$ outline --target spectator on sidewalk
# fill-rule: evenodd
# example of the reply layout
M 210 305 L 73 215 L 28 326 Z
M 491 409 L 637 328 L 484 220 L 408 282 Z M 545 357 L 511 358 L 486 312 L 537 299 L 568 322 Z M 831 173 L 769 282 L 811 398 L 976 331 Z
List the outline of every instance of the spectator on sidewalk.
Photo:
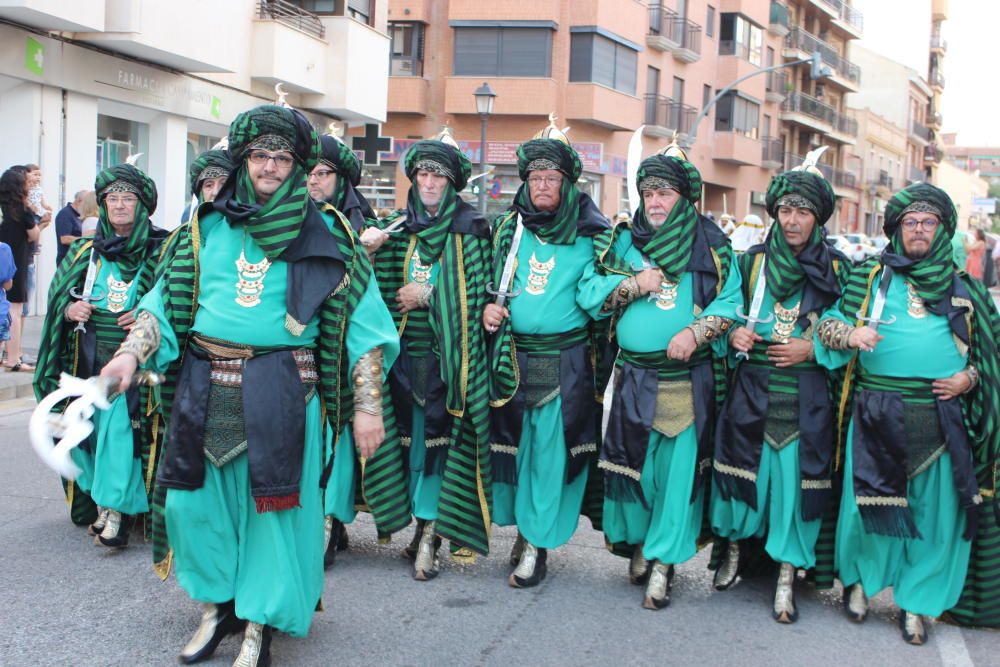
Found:
M 52 206 L 47 203 L 41 186 L 42 174 L 38 165 L 29 163 L 23 166 L 26 171 L 28 192 L 28 203 L 38 222 L 39 237 L 42 231 L 53 222 Z M 25 317 L 31 314 L 30 308 L 36 285 L 36 257 L 39 253 L 40 245 L 39 239 L 35 239 L 29 243 L 30 253 L 25 275 L 26 294 L 21 314 Z
M 86 237 L 91 237 L 95 235 L 99 221 L 99 208 L 97 203 L 96 192 L 91 190 L 86 192 L 83 199 L 80 211 L 82 220 L 81 229 L 81 236 Z
M 13 278 L 16 272 L 15 263 L 11 249 L 8 244 L 0 242 L 0 346 L 6 347 L 6 343 L 10 338 L 10 304 L 7 298 L 7 291 L 13 286 Z
M 11 288 L 7 292 L 7 297 L 10 303 L 10 338 L 8 343 L 5 365 L 9 370 L 17 371 L 34 372 L 34 367 L 21 362 L 21 335 L 23 308 L 27 295 L 27 268 L 30 256 L 29 242 L 37 242 L 40 234 L 36 217 L 29 207 L 26 169 L 13 167 L 0 175 L 0 212 L 3 218 L 0 228 L 0 240 L 10 246 L 13 255 L 16 271 Z
M 977 229 L 972 232 L 973 238 L 971 242 L 966 239 L 964 245 L 967 257 L 965 267 L 965 271 L 971 276 L 979 281 L 983 281 L 984 275 L 984 258 L 986 246 L 985 239 L 985 234 L 982 229 Z
M 55 223 L 58 242 L 57 253 L 57 266 L 62 260 L 72 243 L 82 236 L 82 220 L 81 215 L 83 200 L 86 190 L 81 190 L 75 194 L 73 201 L 68 203 L 56 216 Z

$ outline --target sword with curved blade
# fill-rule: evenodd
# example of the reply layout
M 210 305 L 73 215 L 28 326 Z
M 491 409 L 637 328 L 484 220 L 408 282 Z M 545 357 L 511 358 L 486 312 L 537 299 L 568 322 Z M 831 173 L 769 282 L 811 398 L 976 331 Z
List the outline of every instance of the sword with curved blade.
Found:
M 118 383 L 115 379 L 98 377 L 79 378 L 63 373 L 60 377 L 58 388 L 40 401 L 31 416 L 28 427 L 31 444 L 44 463 L 66 479 L 75 479 L 81 471 L 72 460 L 70 451 L 84 441 L 93 431 L 94 425 L 91 420 L 96 408 L 107 410 L 110 406 L 109 397 L 118 389 Z M 162 383 L 164 376 L 150 371 L 140 371 L 133 376 L 133 383 L 154 386 Z M 64 401 L 76 397 L 62 413 L 53 412 L 54 407 Z

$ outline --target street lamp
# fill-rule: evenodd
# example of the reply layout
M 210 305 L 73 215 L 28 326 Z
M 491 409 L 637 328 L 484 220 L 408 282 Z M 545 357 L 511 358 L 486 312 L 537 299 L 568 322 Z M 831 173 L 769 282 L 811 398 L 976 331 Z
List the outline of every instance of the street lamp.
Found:
M 476 107 L 481 119 L 480 169 L 480 174 L 484 174 L 486 170 L 487 125 L 489 117 L 492 113 L 496 94 L 486 81 L 474 91 Z M 485 215 L 486 211 L 486 178 L 484 175 L 479 185 L 479 206 L 481 214 Z

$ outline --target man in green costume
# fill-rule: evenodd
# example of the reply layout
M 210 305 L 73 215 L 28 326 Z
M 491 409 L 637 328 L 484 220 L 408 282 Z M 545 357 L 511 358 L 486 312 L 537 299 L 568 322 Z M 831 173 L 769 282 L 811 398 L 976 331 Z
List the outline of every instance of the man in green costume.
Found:
M 612 252 L 637 273 L 650 266 L 658 275 L 657 287 L 647 297 L 639 277 L 626 280 L 614 293 L 615 337 L 619 350 L 610 415 L 598 465 L 605 473 L 604 529 L 608 543 L 628 545 L 618 552 L 633 551 L 628 570 L 632 583 L 647 582 L 642 606 L 653 611 L 668 606 L 674 567 L 695 555 L 703 518 L 717 397 L 722 386 L 725 335 L 734 321 L 741 280 L 726 236 L 714 222 L 699 215 L 694 207 L 701 195 L 702 182 L 698 170 L 674 144 L 641 162 L 637 175 L 637 187 L 643 199 L 630 224 L 617 226 Z
M 493 233 L 492 290 L 503 303 L 489 303 L 483 315 L 483 324 L 491 335 L 491 442 L 494 479 L 494 523 L 517 526 L 519 535 L 510 559 L 515 568 L 508 581 L 515 589 L 536 586 L 547 573 L 547 551 L 568 542 L 576 528 L 583 503 L 591 465 L 597 454 L 600 406 L 591 354 L 590 324 L 609 313 L 604 307 L 611 293 L 625 277 L 601 272 L 601 259 L 610 251 L 611 225 L 588 196 L 575 186 L 582 172 L 580 157 L 554 123 L 517 149 L 519 173 L 523 183 L 510 210 L 497 220 Z M 652 269 L 642 279 L 648 290 L 660 282 Z
M 379 223 L 384 228 L 398 228 L 398 233 L 371 229 L 361 238 L 374 240 L 368 249 L 375 252 L 375 268 L 380 288 L 402 338 L 400 357 L 389 375 L 396 426 L 408 450 L 410 502 L 418 527 L 405 554 L 414 561 L 414 579 L 432 580 L 438 573 L 437 551 L 442 537 L 450 540 L 454 557 L 468 561 L 473 553 L 488 554 L 492 503 L 489 440 L 489 413 L 485 335 L 478 322 L 488 298 L 491 250 L 488 223 L 477 210 L 458 196 L 470 178 L 471 166 L 447 128 L 434 138 L 417 142 L 406 154 L 405 171 L 412 184 L 405 209 Z
M 237 165 L 214 202 L 203 205 L 180 239 L 169 267 L 140 305 L 135 326 L 103 373 L 128 383 L 138 364 L 167 373 L 163 405 L 170 417 L 167 441 L 156 481 L 166 491 L 164 511 L 179 584 L 204 607 L 201 625 L 178 659 L 185 664 L 207 659 L 227 634 L 245 632 L 236 666 L 269 665 L 272 627 L 294 637 L 306 635 L 323 589 L 323 490 L 326 428 L 341 439 L 349 433 L 367 463 L 366 472 L 382 481 L 365 489 L 377 523 L 391 532 L 410 522 L 406 507 L 384 501 L 383 486 L 404 477 L 400 459 L 381 456 L 383 371 L 395 359 L 399 344 L 390 317 L 377 292 L 368 260 L 343 216 L 324 217 L 306 193 L 306 175 L 320 159 L 320 140 L 301 113 L 281 106 L 263 106 L 238 115 L 229 130 L 229 148 Z
M 925 644 L 928 630 L 923 618 L 949 612 L 959 623 L 1000 626 L 1000 539 L 995 492 L 1000 431 L 1000 372 L 997 367 L 1000 318 L 986 289 L 954 267 L 950 242 L 958 220 L 954 204 L 944 190 L 919 182 L 897 193 L 887 204 L 884 231 L 890 242 L 880 258 L 873 258 L 853 270 L 840 302 L 823 317 L 817 331 L 817 359 L 824 364 L 847 366 L 843 392 L 839 399 L 838 432 L 845 435 L 846 462 L 836 539 L 836 566 L 845 589 L 845 610 L 852 621 L 863 622 L 867 612 L 867 597 L 891 586 L 901 611 L 899 622 L 904 642 Z
M 95 185 L 100 207 L 98 231 L 94 239 L 78 240 L 71 246 L 51 283 L 35 378 L 35 394 L 40 399 L 56 389 L 61 372 L 81 377 L 94 376 L 111 357 L 134 323 L 136 305 L 152 286 L 153 269 L 166 232 L 152 225 L 149 218 L 157 206 L 156 184 L 138 168 L 125 163 L 98 173 Z M 115 398 L 110 409 L 94 415 L 95 429 L 90 438 L 72 452 L 73 460 L 82 471 L 76 480 L 64 482 L 73 521 L 78 524 L 88 523 L 96 543 L 111 547 L 126 547 L 134 518 L 149 511 L 148 498 L 156 461 L 147 416 L 148 390 L 135 388 Z M 91 294 L 86 293 L 85 284 L 90 266 L 96 271 Z
M 822 517 L 833 501 L 834 407 L 828 387 L 828 375 L 815 359 L 813 336 L 816 320 L 840 297 L 851 262 L 825 242 L 824 226 L 833 212 L 836 199 L 832 188 L 815 165 L 786 172 L 773 178 L 766 194 L 767 211 L 776 221 L 763 244 L 754 246 L 738 258 L 743 282 L 741 308 L 758 322 L 734 328 L 729 337 L 731 348 L 747 357 L 737 367 L 716 433 L 711 518 L 714 534 L 728 540 L 726 556 L 716 573 L 715 588 L 725 590 L 736 581 L 739 560 L 739 540 L 763 537 L 765 552 L 780 566 L 772 613 L 777 622 L 791 623 L 798 619 L 792 590 L 798 569 L 814 569 Z
M 346 217 L 355 231 L 360 233 L 362 229 L 372 224 L 376 217 L 367 200 L 357 189 L 361 176 L 361 164 L 352 150 L 336 136 L 322 134 L 320 138 L 322 146 L 322 155 L 319 162 L 309 174 L 307 181 L 310 196 L 318 203 L 329 203 Z
M 197 198 L 199 205 L 204 203 L 213 201 L 225 183 L 234 166 L 228 150 L 214 148 L 200 154 L 192 163 L 189 169 L 189 179 L 191 187 L 191 195 Z

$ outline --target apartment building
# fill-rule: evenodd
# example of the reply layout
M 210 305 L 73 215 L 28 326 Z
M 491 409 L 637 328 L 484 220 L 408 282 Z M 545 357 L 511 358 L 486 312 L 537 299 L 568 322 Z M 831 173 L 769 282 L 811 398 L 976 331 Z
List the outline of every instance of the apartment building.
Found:
M 97 170 L 122 162 L 128 154 L 142 153 L 137 164 L 157 182 L 160 203 L 153 222 L 169 229 L 178 224 L 187 201 L 187 167 L 196 155 L 224 136 L 232 119 L 241 111 L 275 99 L 274 85 L 282 82 L 290 104 L 304 110 L 318 128 L 335 120 L 358 124 L 385 120 L 389 57 L 385 3 L 374 0 L 214 0 L 210 3 L 193 0 L 72 0 L 0 0 L 0 140 L 4 165 L 33 162 L 42 166 L 47 200 L 61 207 L 75 191 L 93 186 Z M 44 299 L 54 268 L 56 245 L 53 231 L 44 232 L 38 274 L 40 283 L 33 312 L 44 312 Z M 348 63 L 364 62 L 365 68 L 348 67 Z
M 763 216 L 764 191 L 773 173 L 794 164 L 794 155 L 816 142 L 798 130 L 803 124 L 814 134 L 835 133 L 831 168 L 840 166 L 840 144 L 854 140 L 850 123 L 838 122 L 843 90 L 856 86 L 859 73 L 844 60 L 846 41 L 860 35 L 861 17 L 843 2 L 828 0 L 787 5 L 775 0 L 671 0 L 644 2 L 633 0 L 500 0 L 487 4 L 465 0 L 390 0 L 388 19 L 391 42 L 388 119 L 382 133 L 395 139 L 393 150 L 383 153 L 380 165 L 369 168 L 363 186 L 370 197 L 385 206 L 401 206 L 409 183 L 397 169 L 401 155 L 414 140 L 434 134 L 446 122 L 474 163 L 480 162 L 480 122 L 472 93 L 486 81 L 497 94 L 493 113 L 489 118 L 485 161 L 496 169 L 485 181 L 491 215 L 505 209 L 518 186 L 513 148 L 546 125 L 549 113 L 555 113 L 584 159 L 583 187 L 608 215 L 628 209 L 625 180 L 627 146 L 633 130 L 643 125 L 644 155 L 663 148 L 676 133 L 694 140 L 689 156 L 702 172 L 705 183 L 703 210 L 745 216 L 749 210 Z M 816 93 L 804 65 L 748 79 L 731 90 L 695 128 L 697 113 L 731 82 L 759 68 L 807 57 L 816 48 L 837 72 L 826 89 L 836 93 L 836 107 L 811 107 L 803 95 Z M 807 40 L 806 31 L 818 17 L 833 31 L 836 47 Z

